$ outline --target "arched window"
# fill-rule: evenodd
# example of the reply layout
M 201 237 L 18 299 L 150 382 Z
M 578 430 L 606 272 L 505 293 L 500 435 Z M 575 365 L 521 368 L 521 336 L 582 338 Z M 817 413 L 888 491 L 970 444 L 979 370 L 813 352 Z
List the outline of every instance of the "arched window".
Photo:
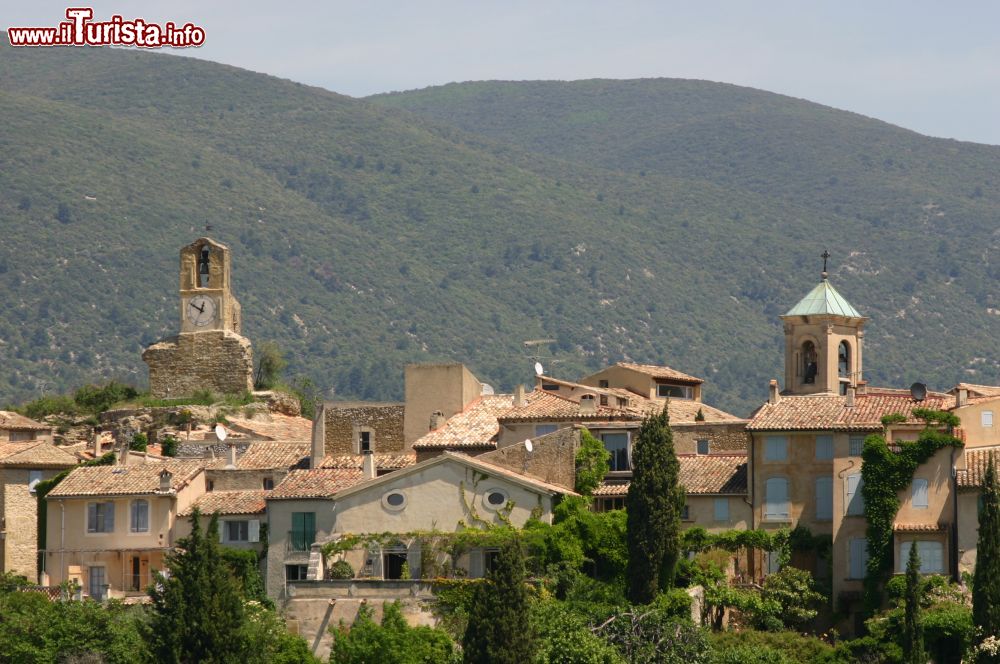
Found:
M 802 375 L 804 384 L 814 384 L 818 369 L 818 354 L 814 343 L 808 340 L 803 343 L 801 355 L 802 361 Z
M 850 369 L 851 363 L 850 352 L 851 354 L 850 346 L 847 341 L 841 341 L 839 345 L 838 354 L 838 372 L 840 377 L 849 377 L 851 371 Z

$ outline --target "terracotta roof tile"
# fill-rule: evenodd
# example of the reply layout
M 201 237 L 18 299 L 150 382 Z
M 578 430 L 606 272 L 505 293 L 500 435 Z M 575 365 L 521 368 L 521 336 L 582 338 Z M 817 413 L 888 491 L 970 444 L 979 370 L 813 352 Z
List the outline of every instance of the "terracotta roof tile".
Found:
M 915 401 L 906 390 L 875 390 L 869 387 L 868 394 L 856 395 L 854 408 L 846 407 L 846 396 L 832 395 L 782 396 L 777 404 L 765 403 L 753 416 L 747 428 L 752 431 L 791 430 L 873 431 L 882 429 L 881 416 L 898 413 L 908 416 L 907 424 L 923 424 L 912 416 L 912 410 L 916 408 L 945 409 L 954 401 L 946 395 L 932 392 L 922 401 Z
M 314 498 L 330 498 L 339 491 L 354 485 L 362 481 L 363 477 L 360 469 L 341 469 L 319 469 L 297 470 L 291 471 L 279 485 L 267 495 L 267 500 Z
M 633 363 L 623 362 L 619 362 L 615 365 L 617 366 L 633 370 L 644 374 L 654 378 L 679 380 L 687 382 L 704 383 L 703 379 L 690 375 L 684 373 L 667 366 Z
M 451 417 L 438 429 L 431 431 L 414 442 L 413 449 L 461 449 L 476 448 L 495 449 L 499 428 L 498 417 L 512 407 L 513 395 L 484 395 L 473 401 L 461 412 Z
M 307 444 L 283 442 L 259 441 L 250 444 L 242 455 L 237 458 L 236 469 L 241 470 L 254 470 L 287 469 L 307 464 L 311 446 Z M 223 457 L 206 462 L 208 467 L 214 469 L 225 469 L 228 463 L 227 458 Z
M 160 486 L 160 474 L 165 468 L 173 473 L 171 484 L 173 490 L 178 491 L 187 485 L 204 467 L 203 463 L 196 461 L 171 461 L 167 462 L 151 460 L 145 463 L 133 460 L 127 465 L 77 467 L 47 495 L 51 497 L 158 494 Z
M 52 426 L 38 422 L 12 411 L 0 411 L 0 429 L 11 430 L 51 430 Z
M 714 454 L 712 455 L 677 455 L 680 466 L 679 480 L 689 495 L 712 495 L 716 494 L 743 495 L 747 494 L 747 458 L 745 454 L 736 454 L 730 455 Z M 594 496 L 626 496 L 630 482 L 609 480 L 602 483 L 594 492 Z
M 965 450 L 966 469 L 956 471 L 956 480 L 958 488 L 982 488 L 986 470 L 989 464 L 989 455 L 993 453 L 995 467 L 998 472 L 998 479 L 1000 479 L 1000 448 L 992 447 L 988 448 L 973 448 Z
M 267 419 L 227 417 L 229 428 L 250 438 L 275 441 L 311 441 L 312 425 L 311 420 L 301 417 L 284 415 L 279 413 L 271 413 Z
M 231 491 L 216 491 L 208 492 L 199 497 L 195 502 L 187 507 L 179 516 L 189 516 L 197 506 L 202 515 L 210 515 L 217 512 L 221 514 L 259 514 L 264 512 L 266 507 L 265 498 L 269 491 L 259 490 L 235 490 Z
M 628 399 L 628 405 L 624 407 L 598 405 L 594 413 L 582 414 L 578 401 L 538 388 L 528 394 L 524 406 L 511 408 L 498 419 L 503 422 L 515 422 L 548 420 L 565 421 L 638 421 L 649 415 L 661 412 L 665 401 L 645 398 L 622 388 L 595 388 L 579 385 L 579 387 L 599 394 L 607 393 L 611 399 L 618 396 Z M 671 421 L 678 423 L 695 421 L 698 411 L 702 411 L 706 423 L 744 421 L 737 417 L 701 402 L 682 399 L 669 399 L 668 406 Z M 557 381 L 567 385 L 577 385 L 566 381 Z
M 971 396 L 986 397 L 991 397 L 1000 396 L 1000 386 L 992 386 L 967 383 L 959 383 L 951 392 L 961 389 L 967 390 Z
M 58 468 L 66 468 L 74 466 L 77 462 L 76 457 L 71 453 L 47 441 L 24 441 L 26 442 L 0 443 L 0 466 L 15 466 L 33 468 L 53 467 Z
M 376 469 L 393 470 L 404 468 L 416 464 L 416 455 L 404 455 L 373 454 L 374 458 Z M 339 455 L 335 456 L 326 456 L 320 464 L 320 468 L 333 469 L 341 468 L 348 469 L 361 469 L 363 465 L 363 455 Z

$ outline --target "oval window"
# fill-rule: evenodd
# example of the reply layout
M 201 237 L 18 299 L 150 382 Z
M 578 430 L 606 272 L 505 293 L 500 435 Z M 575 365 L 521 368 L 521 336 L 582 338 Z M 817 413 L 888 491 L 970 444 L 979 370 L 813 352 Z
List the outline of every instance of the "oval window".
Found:
M 400 510 L 404 508 L 406 504 L 406 497 L 401 491 L 391 491 L 383 496 L 382 502 L 387 509 L 394 510 Z
M 483 503 L 486 508 L 493 510 L 498 510 L 504 507 L 508 503 L 509 497 L 505 491 L 498 489 L 492 489 L 485 492 L 483 496 Z

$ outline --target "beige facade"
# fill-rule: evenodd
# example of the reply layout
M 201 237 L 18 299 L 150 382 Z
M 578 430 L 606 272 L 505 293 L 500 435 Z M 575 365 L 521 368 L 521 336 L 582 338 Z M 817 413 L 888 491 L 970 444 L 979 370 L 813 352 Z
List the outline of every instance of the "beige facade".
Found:
M 483 385 L 464 365 L 457 363 L 445 364 L 408 364 L 405 369 L 405 414 L 404 435 L 407 446 L 439 426 L 440 418 L 447 419 L 463 411 L 468 404 L 483 394 Z
M 702 380 L 676 372 L 672 375 L 666 374 L 661 376 L 651 375 L 648 371 L 644 371 L 637 367 L 642 365 L 631 366 L 621 363 L 585 377 L 580 380 L 581 384 L 594 387 L 622 388 L 648 399 L 661 399 L 666 397 L 661 392 L 660 385 L 681 387 L 690 389 L 690 393 L 686 396 L 677 393 L 670 395 L 676 398 L 686 398 L 696 401 L 701 401 Z

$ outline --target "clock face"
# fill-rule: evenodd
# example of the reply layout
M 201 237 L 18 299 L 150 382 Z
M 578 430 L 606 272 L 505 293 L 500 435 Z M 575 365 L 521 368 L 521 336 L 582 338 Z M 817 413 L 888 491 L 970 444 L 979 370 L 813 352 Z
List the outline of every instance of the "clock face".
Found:
M 211 324 L 216 319 L 216 306 L 215 302 L 212 298 L 202 295 L 191 297 L 186 308 L 186 313 L 188 320 L 196 326 L 201 327 Z

